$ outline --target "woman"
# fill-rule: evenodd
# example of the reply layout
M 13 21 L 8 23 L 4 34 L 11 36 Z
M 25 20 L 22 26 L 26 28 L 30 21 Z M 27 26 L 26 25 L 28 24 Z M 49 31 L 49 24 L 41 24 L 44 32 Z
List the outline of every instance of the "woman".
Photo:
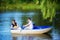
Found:
M 18 26 L 15 20 L 12 20 L 12 23 L 11 28 L 13 29 L 17 29 L 18 27 Z

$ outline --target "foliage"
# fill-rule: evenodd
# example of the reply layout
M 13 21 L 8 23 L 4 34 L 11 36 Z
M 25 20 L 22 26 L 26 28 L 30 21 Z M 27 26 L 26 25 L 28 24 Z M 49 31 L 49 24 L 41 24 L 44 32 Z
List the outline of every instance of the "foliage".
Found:
M 42 0 L 41 3 L 41 5 L 40 5 L 43 18 L 44 19 L 50 18 L 50 21 L 53 21 L 51 20 L 55 17 L 56 9 L 56 5 L 57 5 L 55 1 L 51 2 L 50 0 Z
M 43 19 L 48 19 L 49 18 L 51 22 L 52 20 L 55 16 L 56 12 L 56 8 L 57 10 L 60 9 L 59 5 L 60 7 L 59 3 L 60 4 L 59 0 L 1 0 L 0 3 L 1 3 L 0 8 L 0 10 L 4 11 L 11 10 L 18 10 L 16 11 L 21 10 L 40 10 L 41 9 Z

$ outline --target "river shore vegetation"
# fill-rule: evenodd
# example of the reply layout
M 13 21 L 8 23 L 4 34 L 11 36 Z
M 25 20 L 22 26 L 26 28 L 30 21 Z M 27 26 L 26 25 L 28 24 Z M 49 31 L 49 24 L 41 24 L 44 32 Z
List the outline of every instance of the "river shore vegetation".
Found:
M 43 19 L 49 19 L 50 23 L 52 21 L 56 14 L 56 10 L 60 10 L 60 4 L 59 0 L 0 0 L 1 5 L 0 6 L 0 11 L 20 11 L 21 10 L 26 11 L 39 10 L 41 11 Z

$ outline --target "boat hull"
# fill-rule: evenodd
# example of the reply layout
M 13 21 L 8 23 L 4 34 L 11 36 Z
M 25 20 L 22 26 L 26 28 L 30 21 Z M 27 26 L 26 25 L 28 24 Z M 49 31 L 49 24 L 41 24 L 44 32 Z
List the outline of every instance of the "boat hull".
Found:
M 51 30 L 51 28 L 46 28 L 44 29 L 40 29 L 28 30 L 11 30 L 11 33 L 14 34 L 20 34 L 18 35 L 23 34 L 42 34 L 47 32 Z

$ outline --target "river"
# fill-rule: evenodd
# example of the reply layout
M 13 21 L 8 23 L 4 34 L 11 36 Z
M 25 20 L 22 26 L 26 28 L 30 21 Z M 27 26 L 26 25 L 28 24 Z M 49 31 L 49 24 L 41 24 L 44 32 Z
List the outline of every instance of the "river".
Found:
M 60 40 L 59 36 L 60 38 L 60 32 L 57 27 L 57 29 L 55 29 L 55 28 L 53 24 L 53 23 L 48 22 L 48 20 L 46 21 L 45 19 L 45 22 L 42 18 L 42 14 L 38 12 L 3 12 L 5 13 L 0 13 L 0 40 Z M 26 22 L 26 21 L 29 16 L 32 20 L 34 24 L 35 23 L 37 26 L 44 25 L 52 25 L 53 26 L 52 31 L 48 34 L 34 35 L 12 35 L 10 31 L 11 29 L 10 30 L 11 22 L 14 18 L 19 26 L 20 27 L 28 22 Z

